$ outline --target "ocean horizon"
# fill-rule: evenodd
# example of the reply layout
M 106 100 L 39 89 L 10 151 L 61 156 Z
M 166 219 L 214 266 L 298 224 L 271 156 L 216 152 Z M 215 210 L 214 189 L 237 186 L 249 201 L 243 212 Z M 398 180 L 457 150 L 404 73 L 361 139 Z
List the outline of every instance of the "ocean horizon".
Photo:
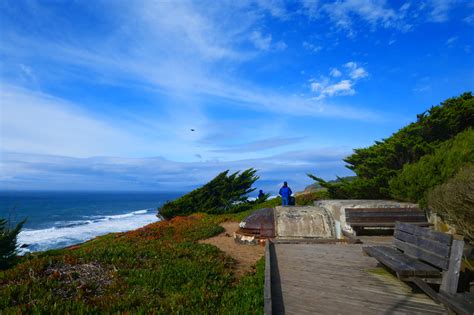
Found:
M 20 253 L 33 252 L 61 248 L 84 242 L 101 235 L 116 232 L 122 232 L 135 229 L 157 221 L 157 209 L 167 201 L 175 199 L 184 194 L 184 192 L 148 192 L 126 191 L 1 191 L 0 196 L 0 217 L 8 219 L 10 226 L 26 218 L 26 222 L 18 237 L 18 242 L 21 247 Z

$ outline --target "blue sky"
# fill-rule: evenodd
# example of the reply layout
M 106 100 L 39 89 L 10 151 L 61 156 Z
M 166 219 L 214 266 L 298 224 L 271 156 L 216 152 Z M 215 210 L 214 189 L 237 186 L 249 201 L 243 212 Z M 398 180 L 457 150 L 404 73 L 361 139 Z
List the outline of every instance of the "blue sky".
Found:
M 305 174 L 310 172 L 327 179 L 351 174 L 342 161 L 355 148 L 367 146 L 389 135 L 415 119 L 416 115 L 445 99 L 474 89 L 474 2 L 457 0 L 395 1 L 371 0 L 309 1 L 135 1 L 0 1 L 1 44 L 0 48 L 1 156 L 0 189 L 104 190 L 187 190 L 206 182 L 224 169 L 239 170 L 251 167 L 259 169 L 259 187 L 274 193 L 284 179 L 297 191 L 312 182 Z

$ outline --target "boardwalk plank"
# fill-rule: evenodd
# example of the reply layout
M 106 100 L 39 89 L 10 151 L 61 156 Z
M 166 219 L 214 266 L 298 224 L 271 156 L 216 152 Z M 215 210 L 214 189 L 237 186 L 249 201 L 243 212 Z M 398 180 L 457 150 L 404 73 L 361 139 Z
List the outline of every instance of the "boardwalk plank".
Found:
M 378 265 L 376 260 L 363 254 L 360 245 L 322 244 L 275 244 L 272 268 L 272 287 L 279 287 L 278 294 L 272 293 L 274 314 L 379 314 L 383 313 L 392 314 L 445 314 L 444 308 L 434 302 L 423 293 L 412 292 L 411 288 L 383 269 L 377 268 L 381 273 L 372 272 Z

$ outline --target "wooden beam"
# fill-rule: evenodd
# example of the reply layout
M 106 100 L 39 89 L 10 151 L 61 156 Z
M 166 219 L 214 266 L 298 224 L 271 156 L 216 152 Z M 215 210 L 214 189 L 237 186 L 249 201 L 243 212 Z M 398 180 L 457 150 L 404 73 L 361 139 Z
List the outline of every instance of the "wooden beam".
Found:
M 447 294 L 443 292 L 441 292 L 438 296 L 439 300 L 450 309 L 459 315 L 470 315 L 474 314 L 474 306 L 470 303 L 465 301 L 464 302 L 462 298 L 458 298 L 462 295 L 460 294 Z
M 463 253 L 464 241 L 458 237 L 455 238 L 458 238 L 453 240 L 451 248 L 451 252 L 449 260 L 449 266 L 447 271 L 443 273 L 442 284 L 441 282 L 440 291 L 448 293 L 453 294 L 457 292 L 461 262 L 462 255 Z
M 271 243 L 270 239 L 267 239 L 265 245 L 265 272 L 264 295 L 264 314 L 267 315 L 272 315 L 272 301 L 271 278 L 271 270 L 270 243 Z
M 435 301 L 435 302 L 440 303 L 438 296 L 438 293 L 434 290 L 433 290 L 431 286 L 425 282 L 420 278 L 416 277 L 411 277 L 413 278 L 409 278 L 408 280 L 414 283 L 429 296 Z

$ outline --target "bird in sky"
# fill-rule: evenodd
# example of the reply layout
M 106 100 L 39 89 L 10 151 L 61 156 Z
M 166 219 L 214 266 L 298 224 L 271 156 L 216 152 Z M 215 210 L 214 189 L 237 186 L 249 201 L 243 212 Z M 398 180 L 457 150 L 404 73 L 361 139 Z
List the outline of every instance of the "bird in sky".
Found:
M 195 129 L 190 129 L 191 131 L 195 131 Z

